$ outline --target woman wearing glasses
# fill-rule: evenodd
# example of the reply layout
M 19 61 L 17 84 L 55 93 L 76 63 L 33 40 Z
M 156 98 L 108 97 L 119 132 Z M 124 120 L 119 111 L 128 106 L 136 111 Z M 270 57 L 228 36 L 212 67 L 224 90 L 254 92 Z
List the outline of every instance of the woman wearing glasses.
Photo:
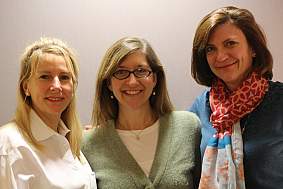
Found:
M 93 113 L 92 118 L 94 128 L 85 135 L 82 150 L 92 167 L 96 172 L 99 188 L 129 188 L 133 189 L 138 188 L 160 188 L 169 188 L 187 189 L 196 187 L 199 168 L 199 120 L 194 114 L 187 112 L 178 112 L 174 111 L 168 95 L 165 76 L 163 68 L 155 53 L 149 44 L 145 40 L 137 38 L 126 37 L 118 41 L 107 51 L 101 64 L 97 79 Z

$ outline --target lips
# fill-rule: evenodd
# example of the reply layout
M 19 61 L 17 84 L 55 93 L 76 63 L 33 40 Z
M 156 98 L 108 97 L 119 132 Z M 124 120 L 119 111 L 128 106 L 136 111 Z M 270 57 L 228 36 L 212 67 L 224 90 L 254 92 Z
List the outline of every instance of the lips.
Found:
M 122 92 L 128 95 L 136 95 L 140 93 L 141 92 L 143 91 L 141 90 L 125 90 Z
M 220 68 L 226 68 L 231 66 L 239 62 L 237 61 L 234 62 L 229 64 L 223 65 L 217 67 L 215 67 L 219 69 Z
M 62 97 L 46 97 L 48 98 L 44 98 L 50 101 L 55 102 L 63 101 L 65 99 Z

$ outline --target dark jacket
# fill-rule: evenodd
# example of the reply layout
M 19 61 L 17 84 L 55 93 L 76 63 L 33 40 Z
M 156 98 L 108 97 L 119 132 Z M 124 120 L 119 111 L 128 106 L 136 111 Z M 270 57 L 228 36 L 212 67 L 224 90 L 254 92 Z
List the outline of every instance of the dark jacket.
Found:
M 244 148 L 244 168 L 246 188 L 249 189 L 283 189 L 283 83 L 269 81 L 269 89 L 260 105 L 252 112 L 241 119 L 240 122 L 243 134 L 242 133 Z M 198 97 L 189 110 L 196 113 L 200 119 L 202 124 L 201 135 L 202 133 L 201 146 L 201 153 L 202 157 L 209 138 L 215 133 L 215 129 L 213 129 L 209 120 L 211 112 L 209 101 L 209 90 L 206 90 L 203 94 Z

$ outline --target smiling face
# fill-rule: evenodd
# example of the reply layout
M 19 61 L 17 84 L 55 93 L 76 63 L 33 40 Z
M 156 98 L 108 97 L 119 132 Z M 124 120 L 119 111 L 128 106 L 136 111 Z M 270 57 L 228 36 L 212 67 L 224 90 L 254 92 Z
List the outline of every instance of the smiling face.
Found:
M 66 108 L 69 104 L 72 98 L 73 90 L 73 83 L 71 74 L 63 57 L 58 55 L 50 54 L 44 54 L 41 58 L 37 66 L 35 71 L 32 75 L 30 79 L 23 84 L 25 92 L 31 95 L 32 107 L 35 111 L 44 121 L 55 118 L 56 119 L 60 118 L 61 114 Z
M 237 27 L 230 22 L 217 26 L 209 38 L 208 43 L 206 49 L 206 55 L 207 61 L 213 73 L 219 78 L 224 81 L 227 86 L 230 90 L 234 90 L 238 88 L 246 78 L 252 69 L 252 59 L 255 54 L 249 45 L 243 32 Z
M 110 84 L 108 87 L 113 93 L 119 104 L 119 109 L 132 110 L 139 110 L 145 108 L 145 109 L 150 107 L 149 99 L 156 84 L 156 74 L 152 73 L 147 77 L 142 78 L 138 78 L 132 73 L 125 79 L 120 80 L 112 76 L 111 79 Z M 143 68 L 152 71 L 146 59 L 145 55 L 142 52 L 138 51 L 127 56 L 119 65 L 116 71 L 119 70 L 127 70 L 132 71 L 138 68 Z

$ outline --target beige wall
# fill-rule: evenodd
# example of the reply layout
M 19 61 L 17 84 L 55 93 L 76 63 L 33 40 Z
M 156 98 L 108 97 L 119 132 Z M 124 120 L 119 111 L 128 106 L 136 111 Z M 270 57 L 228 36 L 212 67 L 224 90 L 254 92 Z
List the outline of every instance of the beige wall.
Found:
M 1 66 L 0 77 L 1 96 L 0 101 L 0 125 L 5 123 L 12 117 L 16 104 L 15 96 L 19 67 L 19 56 L 26 45 L 42 36 L 52 36 L 60 38 L 66 41 L 78 52 L 80 64 L 80 76 L 78 92 L 78 104 L 80 116 L 83 124 L 89 123 L 92 107 L 92 99 L 94 92 L 94 86 L 97 69 L 103 55 L 108 47 L 119 38 L 130 35 L 139 36 L 147 39 L 153 45 L 166 69 L 170 95 L 178 110 L 184 109 L 191 104 L 194 98 L 204 89 L 194 83 L 190 75 L 190 54 L 192 43 L 193 33 L 200 19 L 211 10 L 225 5 L 235 5 L 250 9 L 266 32 L 270 48 L 274 56 L 274 79 L 283 81 L 283 77 L 281 73 L 283 69 L 282 37 L 283 31 L 283 0 L 240 0 L 236 1 L 226 0 L 215 0 L 211 1 L 203 0 L 192 1 L 188 0 L 30 0 L 26 1 L 18 0 L 0 0 L 0 62 Z

